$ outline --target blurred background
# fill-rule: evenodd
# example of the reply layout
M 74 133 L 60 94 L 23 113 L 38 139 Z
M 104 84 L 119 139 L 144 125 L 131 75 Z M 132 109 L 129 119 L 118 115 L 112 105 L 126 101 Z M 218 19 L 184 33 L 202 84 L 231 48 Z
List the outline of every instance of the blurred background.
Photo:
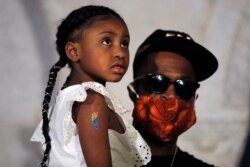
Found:
M 0 167 L 30 167 L 39 166 L 40 156 L 39 144 L 30 142 L 29 140 L 40 118 L 42 101 L 50 67 L 57 61 L 58 57 L 55 48 L 55 38 L 56 28 L 64 17 L 74 9 L 84 5 L 92 4 L 105 5 L 115 10 L 124 18 L 129 28 L 131 39 L 130 47 L 131 63 L 125 77 L 117 84 L 108 83 L 107 88 L 114 93 L 129 110 L 133 108 L 127 93 L 126 86 L 132 79 L 132 63 L 137 46 L 151 33 L 158 28 L 179 30 L 190 34 L 193 39 L 206 47 L 215 54 L 219 62 L 219 68 L 216 74 L 201 84 L 199 91 L 199 97 L 196 103 L 198 121 L 195 126 L 181 136 L 178 143 L 181 148 L 203 160 L 221 167 L 236 167 L 242 155 L 247 134 L 249 130 L 250 98 L 250 12 L 250 0 L 160 0 L 156 1 L 146 0 L 127 1 L 115 0 L 73 0 L 69 1 L 63 0 L 0 0 L 0 54 L 1 58 L 0 65 L 0 146 L 1 150 L 0 161 Z M 65 80 L 68 70 L 63 70 L 58 77 L 59 85 Z

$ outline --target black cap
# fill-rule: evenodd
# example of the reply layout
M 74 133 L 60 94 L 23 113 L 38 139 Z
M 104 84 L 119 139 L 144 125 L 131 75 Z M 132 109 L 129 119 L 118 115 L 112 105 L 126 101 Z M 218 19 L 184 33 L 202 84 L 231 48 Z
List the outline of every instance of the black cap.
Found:
M 154 32 L 141 44 L 136 53 L 133 65 L 134 72 L 139 62 L 144 61 L 149 53 L 160 51 L 168 51 L 172 52 L 177 53 L 184 57 L 190 61 L 195 71 L 197 81 L 201 81 L 208 78 L 217 70 L 218 66 L 218 62 L 215 56 L 208 50 L 204 47 L 194 41 L 188 34 L 181 32 L 169 30 L 161 30 L 159 29 Z

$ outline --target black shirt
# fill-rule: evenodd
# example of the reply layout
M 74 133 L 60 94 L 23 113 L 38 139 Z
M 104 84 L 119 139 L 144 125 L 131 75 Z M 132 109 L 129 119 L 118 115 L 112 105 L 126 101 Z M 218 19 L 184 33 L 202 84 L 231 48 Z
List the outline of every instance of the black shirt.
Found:
M 196 158 L 192 155 L 188 154 L 188 153 L 183 151 L 178 148 L 177 152 L 176 153 L 175 159 L 172 167 L 216 167 L 213 165 L 211 165 L 204 162 Z M 171 163 L 173 159 L 173 156 L 153 156 L 152 155 L 151 160 L 146 166 L 143 167 L 170 167 Z

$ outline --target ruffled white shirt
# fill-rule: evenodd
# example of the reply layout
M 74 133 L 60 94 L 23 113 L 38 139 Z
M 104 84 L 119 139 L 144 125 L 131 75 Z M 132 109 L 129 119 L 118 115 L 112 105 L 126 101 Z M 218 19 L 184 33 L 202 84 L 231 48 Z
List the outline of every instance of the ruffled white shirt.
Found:
M 80 102 L 84 102 L 87 96 L 86 90 L 91 89 L 103 95 L 109 108 L 118 114 L 122 123 L 125 127 L 125 132 L 122 134 L 110 129 L 108 131 L 110 145 L 111 149 L 112 161 L 113 167 L 136 167 L 147 164 L 151 159 L 151 152 L 149 147 L 136 129 L 132 125 L 132 116 L 115 97 L 108 92 L 103 85 L 95 82 L 85 82 L 81 84 L 68 87 L 58 93 L 55 105 L 49 110 L 50 120 L 49 124 L 50 128 L 49 134 L 51 138 L 51 145 L 52 145 L 49 157 L 49 167 L 67 167 L 71 166 L 78 167 L 86 167 L 86 163 L 81 148 L 75 122 L 72 119 L 72 106 L 75 101 Z M 35 131 L 30 141 L 40 142 L 45 149 L 45 140 L 42 133 L 42 121 L 41 121 Z

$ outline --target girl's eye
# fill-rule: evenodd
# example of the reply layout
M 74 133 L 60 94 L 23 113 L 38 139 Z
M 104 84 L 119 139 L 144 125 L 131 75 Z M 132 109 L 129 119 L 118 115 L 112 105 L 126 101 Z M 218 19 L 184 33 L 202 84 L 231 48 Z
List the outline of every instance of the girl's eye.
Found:
M 105 45 L 111 45 L 112 43 L 113 42 L 109 39 L 106 39 L 101 42 Z
M 124 48 L 128 48 L 129 44 L 129 42 L 125 41 L 121 43 L 121 47 Z

